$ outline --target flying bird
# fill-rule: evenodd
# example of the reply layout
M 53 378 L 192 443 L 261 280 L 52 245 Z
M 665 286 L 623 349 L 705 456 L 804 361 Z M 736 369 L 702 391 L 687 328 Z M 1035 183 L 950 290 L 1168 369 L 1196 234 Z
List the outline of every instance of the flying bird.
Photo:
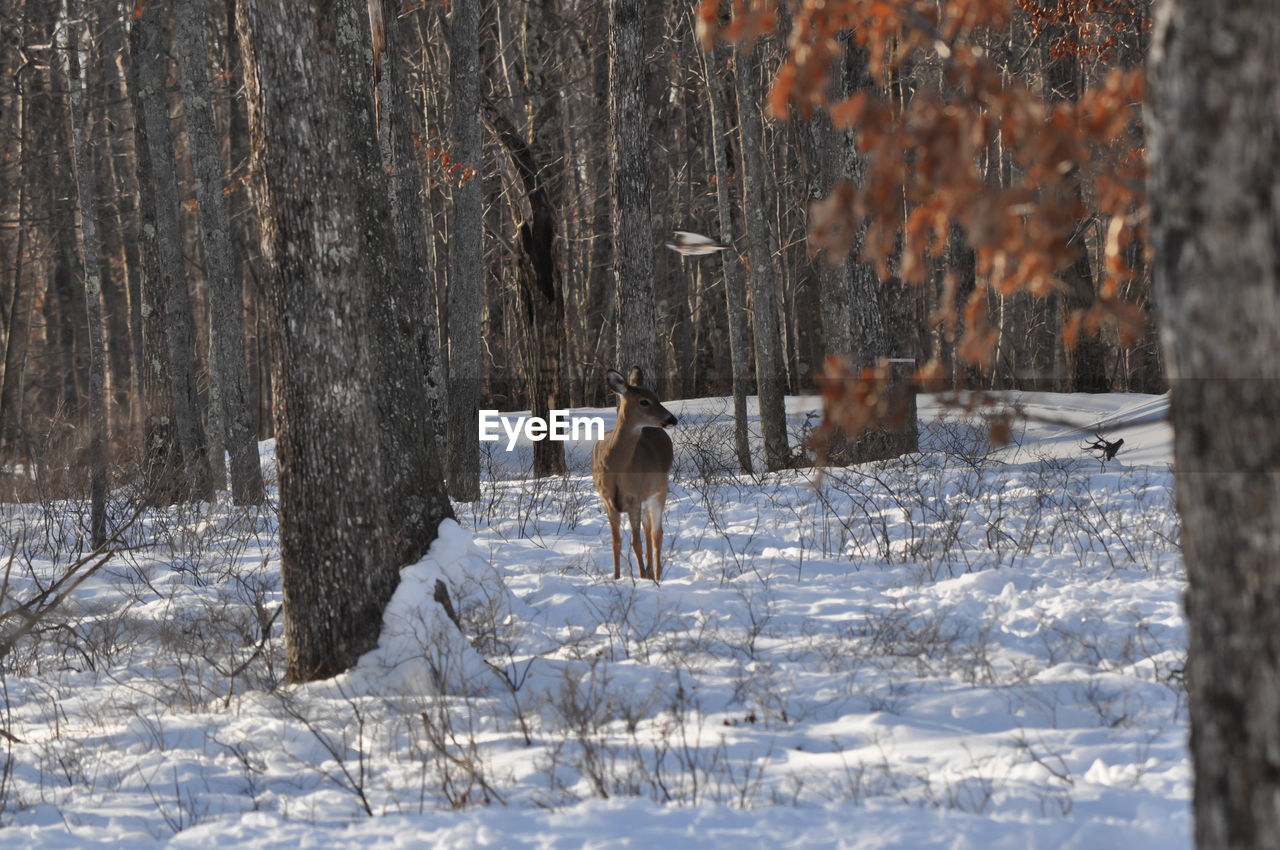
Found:
M 685 256 L 697 256 L 711 254 L 728 249 L 729 246 L 697 233 L 685 231 L 675 230 L 672 241 L 665 243 L 667 247 Z

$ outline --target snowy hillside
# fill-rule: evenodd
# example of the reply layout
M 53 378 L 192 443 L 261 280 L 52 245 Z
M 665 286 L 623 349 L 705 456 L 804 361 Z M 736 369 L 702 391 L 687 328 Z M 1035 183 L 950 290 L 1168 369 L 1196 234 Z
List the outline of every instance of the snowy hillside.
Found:
M 377 650 L 338 680 L 300 687 L 283 685 L 277 526 L 271 507 L 248 510 L 223 504 L 148 514 L 127 532 L 127 547 L 70 593 L 59 612 L 21 640 L 3 661 L 6 731 L 0 839 L 4 846 L 343 847 L 605 847 L 1112 848 L 1165 850 L 1191 847 L 1181 564 L 1164 396 L 1019 394 L 1015 444 L 990 451 L 983 426 L 933 399 L 921 400 L 922 454 L 850 469 L 741 476 L 732 471 L 731 409 L 724 398 L 673 402 L 677 458 L 666 516 L 665 582 L 613 581 L 607 526 L 587 470 L 589 443 L 571 444 L 568 478 L 529 479 L 529 444 L 484 443 L 482 500 L 462 507 L 425 560 L 406 569 Z M 0 551 L 11 551 L 4 608 L 31 598 L 78 559 L 87 507 L 52 503 L 1 507 Z M 1126 442 L 1117 459 L 1104 465 L 1080 452 L 1095 430 Z M 437 578 L 448 584 L 469 642 L 430 598 Z M 788 399 L 794 437 L 815 423 L 815 399 Z

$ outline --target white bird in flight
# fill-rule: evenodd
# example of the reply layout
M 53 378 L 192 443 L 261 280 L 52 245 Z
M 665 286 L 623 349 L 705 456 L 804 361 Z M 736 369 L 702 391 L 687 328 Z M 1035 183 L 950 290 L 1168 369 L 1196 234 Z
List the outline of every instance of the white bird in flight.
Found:
M 716 241 L 706 236 L 694 232 L 675 230 L 672 241 L 665 243 L 667 247 L 685 256 L 697 256 L 711 254 L 728 249 L 728 245 Z

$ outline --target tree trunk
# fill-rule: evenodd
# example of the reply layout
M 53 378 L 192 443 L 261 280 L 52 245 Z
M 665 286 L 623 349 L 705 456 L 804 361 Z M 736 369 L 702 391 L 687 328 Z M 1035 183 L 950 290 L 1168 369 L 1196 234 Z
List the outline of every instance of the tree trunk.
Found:
M 534 0 L 527 5 L 523 30 L 524 94 L 527 103 L 528 141 L 512 133 L 498 132 L 515 163 L 528 204 L 529 216 L 516 225 L 520 249 L 515 277 L 529 342 L 529 386 L 531 414 L 547 418 L 551 409 L 563 406 L 564 306 L 560 267 L 556 255 L 558 208 L 563 195 L 560 186 L 561 99 L 558 95 L 558 81 L 551 77 L 555 58 L 554 39 L 559 19 L 557 0 Z M 563 442 L 543 440 L 533 443 L 534 476 L 561 474 L 566 470 Z
M 453 515 L 442 481 L 432 409 L 428 394 L 429 366 L 437 362 L 438 350 L 430 352 L 423 333 L 424 292 L 427 280 L 421 226 L 414 229 L 409 210 L 417 206 L 417 182 L 409 167 L 410 136 L 402 125 L 392 133 L 399 177 L 392 180 L 380 148 L 375 102 L 376 70 L 374 65 L 368 0 L 342 0 L 328 4 L 325 14 L 334 18 L 340 66 L 341 115 L 348 137 L 344 146 L 360 182 L 353 196 L 363 248 L 369 258 L 362 284 L 369 293 L 369 345 L 374 358 L 374 385 L 378 406 L 378 428 L 392 557 L 400 564 L 413 563 L 426 553 L 442 519 Z M 383 37 L 393 34 L 386 44 L 399 50 L 395 15 L 384 21 Z M 399 106 L 402 120 L 407 119 L 408 109 L 390 100 L 385 114 Z M 396 59 L 390 59 L 384 73 L 395 75 Z M 398 227 L 392 216 L 397 204 L 401 205 Z
M 32 152 L 24 131 L 31 108 L 31 99 L 19 86 L 15 108 L 17 126 L 16 141 L 17 174 L 15 207 L 20 225 L 17 229 L 16 246 L 12 263 L 12 290 L 7 308 L 8 312 L 7 325 L 8 333 L 4 352 L 3 377 L 0 387 L 0 459 L 10 459 L 18 446 L 22 418 L 21 390 L 30 333 L 30 319 L 34 296 L 34 282 L 23 283 L 23 269 L 28 229 L 26 222 L 30 194 L 26 183 L 33 179 Z M 26 27 L 20 27 L 20 36 L 25 43 Z
M 827 353 L 847 358 L 854 367 L 872 365 L 883 352 L 884 330 L 879 311 L 878 282 L 873 268 L 859 259 L 862 235 L 860 231 L 848 253 L 833 263 L 824 257 L 819 271 L 823 306 L 821 317 Z M 864 166 L 851 135 L 834 127 L 824 111 L 813 117 L 822 197 L 829 197 L 843 179 L 859 184 Z M 846 56 L 834 66 L 833 99 L 843 99 L 859 88 L 875 85 L 866 74 L 864 53 L 852 44 L 846 44 Z M 826 461 L 832 465 L 846 465 L 860 460 L 855 436 L 840 434 L 829 442 Z M 859 333 L 854 335 L 856 311 Z
M 481 96 L 479 54 L 480 0 L 455 0 L 450 17 L 450 86 L 453 96 L 452 133 L 455 160 L 473 171 L 453 187 L 453 213 L 450 218 L 448 311 L 449 317 L 449 409 L 447 478 L 451 497 L 463 501 L 478 500 L 480 467 L 478 421 L 484 366 L 481 330 L 484 282 L 483 247 L 483 170 L 480 107 Z
M 380 3 L 386 50 L 381 63 L 380 100 L 387 105 L 381 111 L 379 132 L 382 139 L 386 170 L 390 177 L 390 201 L 401 270 L 397 277 L 407 307 L 403 331 L 414 336 L 424 376 L 422 390 L 426 397 L 436 458 L 446 444 L 446 413 L 448 402 L 445 390 L 443 356 L 435 293 L 435 275 L 429 256 L 421 186 L 411 124 L 412 108 L 408 97 L 405 49 L 397 16 L 402 4 L 392 0 L 370 0 L 371 11 Z M 479 91 L 479 78 L 473 83 Z
M 888 374 L 888 421 L 879 422 L 870 430 L 857 436 L 848 453 L 850 462 L 861 463 L 898 457 L 918 450 L 918 434 L 916 388 L 913 380 L 918 356 L 916 301 L 919 293 L 908 289 L 900 279 L 892 277 L 882 279 L 872 265 L 859 262 L 853 266 L 850 296 L 852 363 L 856 368 L 877 367 L 884 361 Z M 850 92 L 876 85 L 869 73 L 866 54 L 851 45 L 842 70 Z M 901 103 L 907 95 L 900 75 L 894 72 L 889 82 L 891 96 Z M 863 179 L 863 162 L 854 151 L 850 164 L 850 177 L 858 182 Z M 860 235 L 853 248 L 861 251 Z
M 645 20 L 650 4 L 645 0 L 609 0 L 610 155 L 612 168 L 614 269 L 616 285 L 616 330 L 618 367 L 625 371 L 635 364 L 656 380 L 657 350 L 657 314 L 655 294 L 652 219 L 651 208 L 648 115 L 646 107 L 647 78 L 645 58 Z
M 756 373 L 761 425 L 764 442 L 766 470 L 775 471 L 790 466 L 784 399 L 785 366 L 780 335 L 774 277 L 775 272 L 764 215 L 762 189 L 764 171 L 760 147 L 762 138 L 761 115 L 755 82 L 756 62 L 748 47 L 736 48 L 736 72 L 742 163 L 743 202 L 748 242 L 751 274 Z
M 242 292 L 226 203 L 227 181 L 222 166 L 208 78 L 203 0 L 176 0 L 174 7 L 175 28 L 187 132 L 195 180 L 200 237 L 209 297 L 210 327 L 210 368 L 219 393 L 220 409 L 213 410 L 210 419 L 213 428 L 220 422 L 230 460 L 232 498 L 236 504 L 260 504 L 264 491 L 249 392 L 244 343 Z M 222 457 L 212 458 L 219 472 L 214 478 L 221 479 Z
M 127 306 L 126 324 L 129 337 L 129 432 L 136 436 L 142 432 L 146 399 L 144 380 L 142 301 L 142 272 L 139 193 L 134 170 L 127 165 L 143 153 L 141 148 L 129 145 L 131 135 L 123 130 L 138 119 L 132 112 L 132 87 L 128 70 L 131 64 L 127 34 L 123 28 L 110 27 L 107 47 L 108 55 L 119 57 L 119 61 L 112 63 L 112 81 L 110 98 L 117 102 L 113 105 L 117 130 L 110 134 L 108 169 L 116 199 L 114 206 L 115 226 L 120 242 L 118 249 L 124 264 L 122 277 Z
M 1171 380 L 1177 491 L 1187 575 L 1188 663 L 1196 841 L 1200 848 L 1280 848 L 1280 580 L 1280 371 L 1280 254 L 1279 160 L 1275 140 L 1280 137 L 1280 66 L 1276 62 L 1280 25 L 1272 0 L 1227 3 L 1202 0 L 1162 0 L 1157 6 L 1149 95 L 1153 266 Z
M 249 2 L 243 4 L 238 22 L 245 64 L 265 259 L 270 265 L 269 298 L 279 348 L 274 383 L 281 512 L 280 528 L 288 674 L 293 682 L 326 677 L 343 671 L 377 643 L 383 609 L 397 586 L 403 541 L 392 527 L 393 512 L 405 510 L 386 470 L 386 442 L 373 436 L 383 432 L 380 351 L 371 343 L 400 346 L 401 356 L 414 357 L 399 340 L 375 340 L 380 283 L 393 264 L 390 224 L 369 215 L 387 196 L 371 197 L 370 175 L 359 173 L 379 158 L 372 120 L 372 80 L 365 78 L 366 103 L 353 102 L 359 67 L 351 67 L 355 44 L 368 39 L 369 25 L 349 6 L 317 8 L 314 3 Z M 368 228 L 380 223 L 382 231 L 370 234 Z M 425 420 L 425 408 L 410 412 Z M 373 237 L 351 240 L 355 232 Z
M 250 157 L 248 120 L 244 97 L 244 70 L 235 23 L 237 0 L 225 0 L 226 28 L 227 37 L 224 42 L 225 91 L 228 99 L 227 116 L 229 192 L 227 196 L 228 213 L 233 229 L 233 248 L 242 281 L 248 284 L 242 293 L 246 311 L 245 318 L 246 367 L 256 439 L 267 439 L 273 436 L 270 381 L 270 343 L 266 329 L 264 295 L 257 271 L 259 264 L 256 247 L 258 233 L 257 210 L 250 201 L 246 183 Z
M 47 73 L 51 97 L 47 98 L 46 115 L 51 125 L 47 192 L 51 227 L 49 249 L 53 265 L 52 277 L 53 313 L 56 325 L 46 332 L 57 346 L 60 363 L 61 383 L 58 401 L 62 411 L 51 411 L 55 419 L 71 426 L 81 425 L 87 402 L 89 375 L 89 346 L 82 263 L 79 251 L 79 211 L 74 194 L 65 189 L 77 185 L 71 154 L 73 150 L 65 79 L 58 79 L 60 58 L 50 63 Z M 51 18 L 50 41 L 58 39 L 56 20 Z M 56 7 L 50 5 L 50 14 L 56 18 Z
M 136 246 L 136 236 L 128 232 L 129 217 L 125 207 L 134 195 L 125 187 L 121 169 L 117 169 L 117 153 L 125 163 L 129 155 L 123 145 L 129 120 L 127 93 L 119 88 L 120 79 L 115 61 L 124 51 L 125 29 L 117 24 L 121 15 L 118 3 L 87 4 L 86 17 L 94 34 L 90 43 L 95 62 L 85 72 L 100 105 L 98 116 L 88 129 L 89 137 L 101 140 L 93 148 L 94 181 L 105 188 L 106 202 L 98 201 L 103 317 L 107 362 L 106 385 L 107 429 L 112 445 L 124 442 L 120 437 L 133 431 L 133 337 L 130 331 L 129 282 L 136 268 L 130 262 L 130 254 Z
M 93 200 L 93 170 L 88 146 L 85 96 L 88 87 L 84 77 L 88 56 L 85 33 L 76 31 L 88 23 L 75 24 L 66 19 L 64 41 L 64 79 L 68 94 L 72 143 L 71 160 L 79 212 L 80 232 L 79 244 L 85 277 L 84 288 L 89 350 L 88 415 L 89 438 L 86 449 L 90 475 L 90 544 L 97 549 L 106 542 L 106 450 L 105 359 L 102 312 L 102 283 L 100 273 L 100 246 Z
M 863 339 L 871 338 L 873 324 L 883 327 L 883 351 L 888 363 L 889 383 L 886 391 L 892 396 L 889 420 L 858 440 L 856 460 L 862 462 L 892 458 L 918 451 L 917 393 L 914 378 L 919 355 L 914 310 L 914 295 L 900 279 L 877 281 L 879 292 L 879 318 L 870 317 L 871 307 L 856 313 L 871 324 L 861 324 Z M 868 279 L 875 278 L 868 272 Z
M 739 471 L 748 474 L 754 473 L 750 451 L 747 402 L 750 348 L 748 336 L 745 282 L 734 248 L 721 252 L 729 330 L 732 393 L 734 409 L 734 441 Z M 730 137 L 716 54 L 714 50 L 703 54 L 703 67 L 708 90 L 720 241 L 732 246 L 734 238 L 727 171 Z
M 161 322 L 166 347 L 170 389 L 173 400 L 173 424 L 182 460 L 183 478 L 176 491 L 181 498 L 212 499 L 212 479 L 197 393 L 193 322 L 182 247 L 178 187 L 173 141 L 164 89 L 166 76 L 165 47 L 161 23 L 162 5 L 150 3 L 143 7 L 131 30 L 131 48 L 137 76 L 135 115 L 141 117 L 144 128 L 140 133 L 144 145 L 137 158 L 146 157 L 150 181 L 149 194 L 153 205 L 156 263 L 151 267 L 161 275 L 156 287 L 147 280 L 147 293 L 153 301 L 143 307 Z M 167 447 L 154 446 L 164 453 Z
M 1044 97 L 1047 104 L 1078 102 L 1082 87 L 1081 80 L 1079 23 L 1066 21 L 1046 26 L 1041 50 L 1044 58 Z M 1077 220 L 1072 240 L 1076 254 L 1071 264 L 1059 272 L 1064 288 L 1061 298 L 1061 310 L 1065 315 L 1088 310 L 1095 300 L 1094 279 L 1085 236 L 1091 222 L 1086 215 Z M 1107 348 L 1098 335 L 1081 332 L 1067 351 L 1069 389 L 1074 392 L 1108 392 L 1109 386 L 1106 365 Z M 1072 189 L 1077 205 L 1085 210 L 1080 188 L 1077 182 Z M 1057 0 L 1044 0 L 1056 6 Z
M 561 361 L 564 341 L 563 322 L 563 299 L 558 268 L 554 260 L 555 210 L 542 175 L 544 171 L 534 153 L 496 108 L 488 106 L 486 113 L 498 137 L 513 161 L 528 205 L 529 217 L 517 222 L 518 250 L 516 280 L 522 314 L 529 339 L 529 384 L 531 415 L 547 419 L 551 410 L 562 405 Z M 543 439 L 533 444 L 533 474 L 537 477 L 564 474 L 565 468 L 563 442 Z
M 165 328 L 167 309 L 167 282 L 162 271 L 156 235 L 156 209 L 146 128 L 141 101 L 137 53 L 139 32 L 136 24 L 130 31 L 129 52 L 126 56 L 129 92 L 134 108 L 134 161 L 136 173 L 140 284 L 138 314 L 142 371 L 142 408 L 140 416 L 142 426 L 144 475 L 148 500 L 154 504 L 170 504 L 184 499 L 182 456 L 174 422 L 174 401 Z

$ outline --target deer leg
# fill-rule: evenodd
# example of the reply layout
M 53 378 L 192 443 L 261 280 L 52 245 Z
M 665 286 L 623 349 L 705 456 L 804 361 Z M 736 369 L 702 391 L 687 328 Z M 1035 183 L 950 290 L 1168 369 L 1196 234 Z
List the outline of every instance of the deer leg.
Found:
M 621 520 L 620 512 L 610 504 L 606 503 L 606 511 L 610 527 L 614 570 L 614 579 L 618 580 L 620 576 L 620 562 L 621 540 L 620 526 Z
M 641 518 L 641 509 L 637 507 L 629 511 L 632 547 L 634 551 L 641 578 L 647 578 L 649 572 L 643 557 L 643 544 L 642 540 L 644 533 Z
M 647 505 L 647 519 L 646 523 L 651 554 L 650 558 L 651 576 L 655 582 L 660 582 L 662 574 L 661 563 L 661 550 L 663 539 L 662 517 L 663 505 L 662 501 L 656 500 Z
M 653 577 L 653 546 L 651 534 L 651 520 L 647 511 L 642 510 L 642 528 L 645 547 L 645 563 L 647 564 L 649 577 Z

